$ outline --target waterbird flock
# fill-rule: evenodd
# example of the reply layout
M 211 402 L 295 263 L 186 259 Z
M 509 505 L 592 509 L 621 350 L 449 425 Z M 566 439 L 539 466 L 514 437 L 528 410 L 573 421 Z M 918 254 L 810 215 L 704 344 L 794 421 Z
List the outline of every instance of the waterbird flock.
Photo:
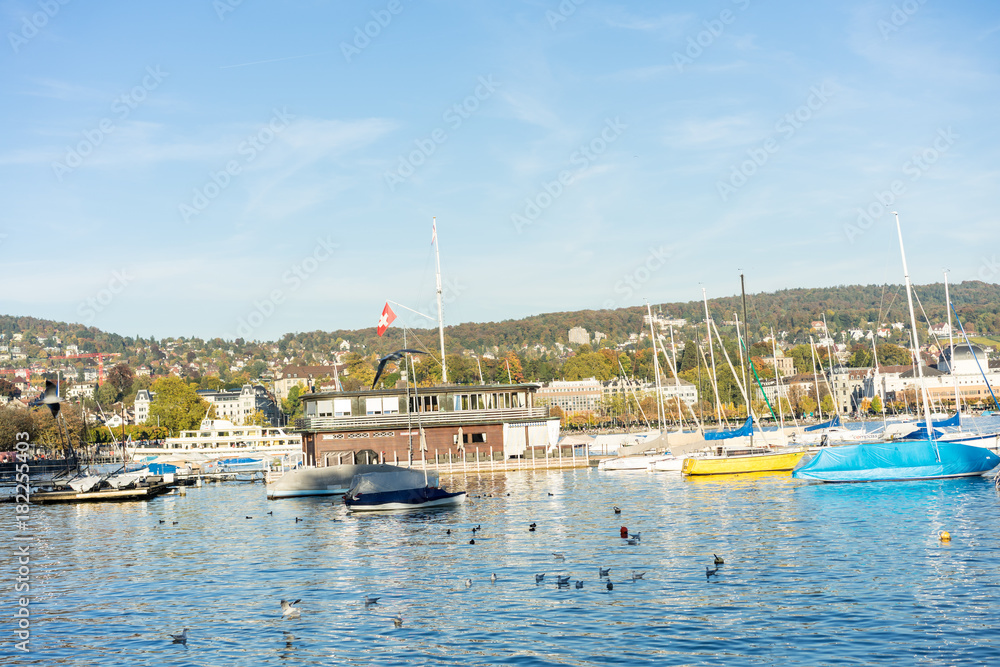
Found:
M 281 598 L 280 603 L 282 621 L 301 618 L 301 608 L 295 606 L 302 600 L 298 599 L 290 601 Z M 582 579 L 573 580 L 571 574 L 556 574 L 556 587 L 560 589 L 568 588 L 572 582 L 576 589 L 584 589 L 584 583 Z M 620 526 L 620 536 L 627 545 L 636 546 L 641 543 L 641 532 L 637 531 L 630 534 L 626 526 Z M 725 562 L 721 556 L 712 553 L 714 568 L 706 566 L 706 579 L 710 582 L 713 576 L 717 577 L 721 567 Z M 604 589 L 609 592 L 614 591 L 614 585 L 610 578 L 612 567 L 598 567 L 599 580 L 607 579 Z M 169 635 L 173 643 L 187 645 L 188 629 L 184 628 L 180 633 Z M 361 599 L 366 609 L 379 603 L 380 597 L 367 594 Z M 648 571 L 636 571 L 632 570 L 630 580 L 634 584 L 643 580 Z M 395 628 L 402 628 L 403 618 L 400 612 L 391 617 Z M 567 555 L 563 552 L 551 552 L 552 557 L 558 561 L 565 562 Z M 536 585 L 543 584 L 547 573 L 538 573 L 534 575 Z M 472 578 L 464 578 L 465 589 L 471 589 L 474 583 Z M 470 528 L 473 536 L 482 531 L 481 523 Z M 531 533 L 537 531 L 537 522 L 531 522 L 528 528 Z M 495 572 L 490 575 L 491 584 L 496 584 L 498 578 Z M 614 506 L 613 510 L 615 515 L 619 515 L 623 512 L 620 507 Z M 445 535 L 452 535 L 452 528 L 446 528 Z M 295 517 L 296 524 L 305 520 L 299 517 Z M 942 539 L 946 539 L 947 533 L 942 533 Z M 273 515 L 273 511 L 268 511 L 266 515 Z M 253 519 L 251 515 L 246 515 L 246 519 Z M 474 537 L 469 543 L 476 544 Z M 162 525 L 166 520 L 158 520 Z M 173 526 L 179 522 L 173 521 Z

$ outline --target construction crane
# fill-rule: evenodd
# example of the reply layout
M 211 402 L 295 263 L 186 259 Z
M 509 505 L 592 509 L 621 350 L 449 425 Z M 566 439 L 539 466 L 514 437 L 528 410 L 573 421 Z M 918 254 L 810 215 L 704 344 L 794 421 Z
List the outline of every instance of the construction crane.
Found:
M 87 358 L 92 358 L 96 357 L 98 361 L 98 386 L 103 385 L 104 377 L 104 357 L 117 357 L 122 355 L 119 353 L 84 353 L 82 354 L 69 355 L 51 356 L 45 358 L 50 359 L 64 359 Z

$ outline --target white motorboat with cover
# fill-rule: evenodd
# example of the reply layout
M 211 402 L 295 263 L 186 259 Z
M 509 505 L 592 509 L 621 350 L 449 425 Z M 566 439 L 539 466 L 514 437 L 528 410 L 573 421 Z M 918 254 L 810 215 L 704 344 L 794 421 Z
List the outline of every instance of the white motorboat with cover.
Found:
M 350 488 L 344 496 L 345 505 L 352 511 L 367 511 L 413 509 L 460 504 L 465 500 L 466 492 L 448 492 L 438 486 L 438 473 L 408 469 L 402 469 L 396 471 L 358 474 L 354 479 Z

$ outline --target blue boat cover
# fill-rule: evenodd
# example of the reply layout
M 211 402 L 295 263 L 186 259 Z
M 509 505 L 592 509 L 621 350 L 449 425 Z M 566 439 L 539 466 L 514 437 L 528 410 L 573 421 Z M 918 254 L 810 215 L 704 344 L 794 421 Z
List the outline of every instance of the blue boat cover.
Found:
M 152 463 L 148 467 L 151 474 L 156 475 L 162 475 L 172 473 L 177 473 L 177 466 L 171 464 Z
M 705 432 L 704 435 L 705 440 L 720 440 L 750 435 L 752 431 L 752 416 L 750 416 L 740 428 L 728 431 L 724 430 Z
M 808 432 L 815 431 L 832 427 L 837 427 L 841 426 L 841 422 L 838 414 L 832 419 L 830 421 L 815 425 L 810 427 L 806 427 L 804 430 Z
M 912 442 L 869 443 L 822 448 L 813 458 L 803 463 L 793 471 L 793 478 L 829 482 L 899 481 L 963 476 L 985 473 L 1000 464 L 1000 457 L 983 447 L 949 442 L 933 442 L 925 440 Z
M 941 421 L 932 421 L 933 427 L 956 427 L 960 426 L 960 415 L 957 411 L 953 416 Z M 918 422 L 917 425 L 922 428 L 926 426 L 926 422 Z
M 918 424 L 919 427 L 913 431 L 899 438 L 903 440 L 928 440 L 929 438 L 927 430 L 922 422 Z M 932 428 L 933 439 L 938 440 L 943 434 L 942 432 Z

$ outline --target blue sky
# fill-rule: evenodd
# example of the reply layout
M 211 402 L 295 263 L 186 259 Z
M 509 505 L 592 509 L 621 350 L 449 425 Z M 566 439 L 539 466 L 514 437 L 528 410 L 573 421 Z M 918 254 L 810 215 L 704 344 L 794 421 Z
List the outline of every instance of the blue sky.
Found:
M 947 267 L 953 280 L 1000 280 L 1000 122 L 1000 4 L 982 1 L 763 2 L 758 0 L 623 3 L 544 0 L 502 3 L 389 0 L 358 2 L 227 0 L 86 3 L 79 0 L 2 0 L 0 165 L 0 256 L 6 277 L 0 312 L 80 322 L 128 335 L 276 338 L 286 332 L 374 326 L 387 298 L 433 315 L 434 281 L 431 218 L 437 216 L 448 323 L 509 319 L 544 312 L 689 300 L 738 293 L 741 270 L 751 292 L 842 284 L 898 282 L 902 276 L 890 210 L 900 211 L 913 281 L 936 282 Z M 413 326 L 422 320 L 396 309 Z

